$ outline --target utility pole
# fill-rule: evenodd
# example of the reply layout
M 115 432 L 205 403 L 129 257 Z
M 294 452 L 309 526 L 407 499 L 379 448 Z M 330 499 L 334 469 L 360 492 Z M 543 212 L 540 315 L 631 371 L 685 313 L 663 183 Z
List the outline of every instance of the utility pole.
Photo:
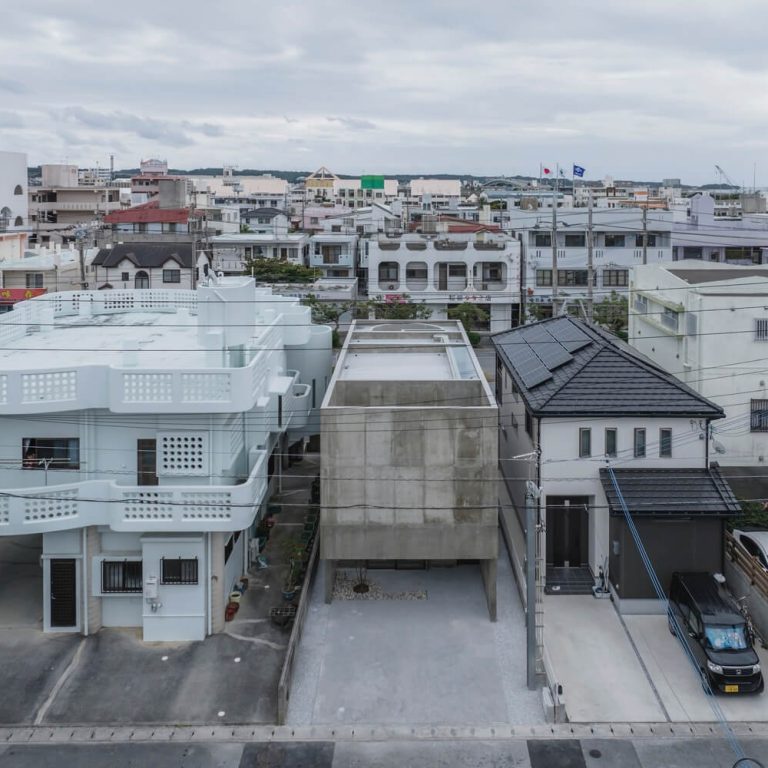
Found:
M 527 646 L 527 684 L 529 690 L 536 690 L 537 686 L 536 661 L 536 542 L 537 532 L 536 495 L 538 491 L 532 481 L 527 481 L 525 500 L 526 522 L 526 610 Z
M 558 272 L 557 249 L 557 206 L 559 179 L 559 166 L 557 166 L 553 190 L 552 205 L 552 224 L 551 235 L 552 257 L 552 317 L 558 316 Z
M 588 274 L 587 297 L 587 318 L 590 323 L 593 318 L 593 285 L 594 279 L 593 246 L 594 241 L 593 232 L 593 206 L 592 191 L 590 187 L 588 194 L 588 215 L 587 238 L 587 258 Z
M 642 261 L 643 265 L 647 265 L 647 243 L 648 239 L 647 234 L 647 200 L 642 212 L 643 229 L 642 242 Z

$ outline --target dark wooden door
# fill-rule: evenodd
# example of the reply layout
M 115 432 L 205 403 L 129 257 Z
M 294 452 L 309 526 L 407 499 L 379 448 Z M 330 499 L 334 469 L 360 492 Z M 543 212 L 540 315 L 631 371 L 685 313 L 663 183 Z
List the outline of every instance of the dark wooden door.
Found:
M 547 497 L 547 563 L 557 567 L 579 567 L 588 562 L 588 526 L 587 499 L 582 497 Z
M 55 627 L 71 627 L 77 624 L 76 559 L 51 559 L 50 564 L 50 626 Z
M 137 485 L 151 486 L 158 485 L 158 480 L 156 472 L 156 439 L 137 439 Z

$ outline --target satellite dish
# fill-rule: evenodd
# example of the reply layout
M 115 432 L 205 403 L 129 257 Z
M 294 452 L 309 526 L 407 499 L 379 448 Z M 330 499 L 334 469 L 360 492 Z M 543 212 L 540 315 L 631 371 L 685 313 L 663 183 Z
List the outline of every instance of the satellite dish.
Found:
M 718 441 L 717 440 L 713 440 L 713 446 L 716 453 L 720 454 L 724 454 L 726 453 L 726 449 L 724 445 Z

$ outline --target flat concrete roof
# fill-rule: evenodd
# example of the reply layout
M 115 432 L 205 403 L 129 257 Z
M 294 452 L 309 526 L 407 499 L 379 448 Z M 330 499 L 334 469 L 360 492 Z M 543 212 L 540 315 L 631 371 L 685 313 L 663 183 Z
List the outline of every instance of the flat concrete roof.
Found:
M 372 354 L 368 351 L 362 350 L 360 352 L 352 351 L 345 356 L 343 369 L 341 370 L 339 378 L 349 380 L 402 380 L 406 379 L 417 380 L 443 380 L 456 378 L 446 352 L 420 350 L 414 352 L 391 350 L 384 350 Z

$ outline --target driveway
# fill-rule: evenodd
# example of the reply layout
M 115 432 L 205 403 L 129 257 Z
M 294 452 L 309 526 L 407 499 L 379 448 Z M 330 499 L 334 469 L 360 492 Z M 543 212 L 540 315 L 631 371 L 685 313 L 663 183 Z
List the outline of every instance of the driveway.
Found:
M 698 676 L 689 663 L 677 639 L 668 631 L 666 615 L 638 615 L 625 617 L 625 621 L 640 654 L 672 721 L 715 721 L 716 717 L 711 709 L 709 697 L 703 691 Z M 735 697 L 718 696 L 717 701 L 728 721 L 768 722 L 768 692 L 757 695 L 747 695 Z M 763 670 L 768 670 L 768 652 L 757 648 Z
M 611 602 L 589 596 L 564 596 L 544 596 L 544 642 L 557 682 L 563 685 L 566 710 L 571 721 L 578 722 L 659 722 L 667 719 L 627 635 Z
M 479 567 L 471 565 L 415 571 L 369 570 L 368 581 L 390 599 L 337 599 L 329 606 L 322 601 L 323 571 L 318 570 L 297 660 L 288 713 L 288 724 L 446 724 L 543 723 L 540 693 L 527 691 L 525 675 L 525 639 L 524 618 L 505 553 L 498 561 L 498 623 L 489 622 Z

